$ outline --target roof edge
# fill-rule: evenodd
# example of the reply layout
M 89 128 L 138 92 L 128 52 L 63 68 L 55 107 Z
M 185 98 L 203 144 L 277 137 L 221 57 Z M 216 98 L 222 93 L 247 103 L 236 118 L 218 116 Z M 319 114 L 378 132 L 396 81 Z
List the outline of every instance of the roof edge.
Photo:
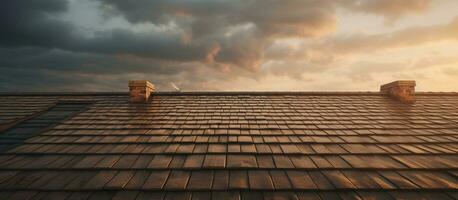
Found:
M 331 91 L 327 92 L 309 91 L 193 91 L 191 92 L 157 92 L 153 95 L 171 96 L 182 95 L 379 95 L 383 94 L 379 92 L 368 92 L 370 91 L 362 92 L 347 92 Z
M 372 91 L 353 91 L 349 92 L 341 91 L 229 91 L 225 92 L 217 91 L 202 92 L 196 91 L 191 92 L 155 92 L 154 95 L 172 96 L 179 95 L 385 95 L 387 94 L 382 92 L 376 91 L 378 92 Z M 428 96 L 444 96 L 442 95 L 451 96 L 458 96 L 458 92 L 416 92 L 415 95 Z
M 0 96 L 111 96 L 128 95 L 128 92 L 0 92 Z
M 336 91 L 327 91 L 323 92 L 313 91 L 201 91 L 179 92 L 169 92 L 166 91 L 162 92 L 154 92 L 154 96 L 167 96 L 190 95 L 387 95 L 381 92 L 367 91 L 354 91 L 350 92 Z M 128 92 L 0 92 L 0 96 L 115 96 L 128 95 Z M 458 96 L 458 92 L 416 92 L 415 95 L 428 96 Z

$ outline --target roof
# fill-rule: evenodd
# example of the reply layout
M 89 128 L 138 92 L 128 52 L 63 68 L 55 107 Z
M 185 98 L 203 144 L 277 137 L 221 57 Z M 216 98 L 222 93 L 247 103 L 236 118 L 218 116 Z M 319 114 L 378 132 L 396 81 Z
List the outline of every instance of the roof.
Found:
M 415 104 L 402 104 L 378 92 L 200 92 L 178 93 L 156 92 L 147 104 L 128 104 L 128 93 L 0 93 L 0 199 L 212 199 L 431 199 L 458 199 L 458 93 L 417 93 Z

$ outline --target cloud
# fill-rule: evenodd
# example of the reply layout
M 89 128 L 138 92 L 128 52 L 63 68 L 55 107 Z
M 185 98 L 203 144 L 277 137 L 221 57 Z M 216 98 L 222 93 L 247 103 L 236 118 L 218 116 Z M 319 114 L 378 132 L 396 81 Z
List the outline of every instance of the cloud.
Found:
M 210 67 L 197 62 L 174 62 L 129 55 L 111 55 L 87 53 L 80 53 L 55 49 L 48 49 L 24 47 L 11 49 L 7 48 L 0 48 L 0 90 L 7 91 L 34 91 L 38 90 L 61 91 L 111 91 L 117 88 L 118 91 L 126 88 L 127 81 L 133 79 L 143 79 L 152 80 L 158 86 L 159 90 L 166 90 L 171 89 L 169 82 L 173 81 L 185 90 L 212 89 L 216 90 L 218 85 L 207 83 L 216 81 L 225 82 L 232 78 L 222 71 L 216 68 Z
M 17 46 L 31 46 L 52 47 L 52 46 L 65 44 L 67 40 L 71 39 L 73 37 L 71 33 L 72 26 L 51 16 L 53 14 L 58 14 L 66 11 L 67 7 L 67 1 L 55 0 L 44 1 L 32 0 L 19 0 L 15 1 L 2 2 L 2 6 L 0 6 L 0 23 L 2 31 L 0 33 L 0 45 L 12 47 Z
M 310 74 L 324 72 L 336 66 L 342 56 L 349 54 L 363 54 L 447 39 L 455 39 L 457 20 L 449 25 L 410 28 L 387 34 L 379 34 L 369 35 L 357 34 L 345 36 L 335 34 L 339 22 L 336 10 L 341 9 L 381 16 L 387 19 L 397 19 L 404 16 L 423 12 L 430 7 L 430 1 L 424 0 L 412 1 L 360 0 L 290 0 L 286 1 L 268 0 L 139 0 L 135 1 L 115 0 L 90 0 L 94 10 L 101 19 L 100 24 L 78 23 L 78 13 L 71 19 L 67 16 L 74 2 L 66 0 L 16 0 L 3 3 L 0 9 L 0 79 L 1 89 L 29 88 L 32 84 L 36 88 L 96 90 L 106 90 L 110 88 L 124 88 L 127 80 L 133 78 L 153 79 L 160 88 L 168 88 L 171 80 L 184 89 L 224 89 L 229 87 L 234 80 L 262 81 L 267 76 L 289 76 L 298 81 Z M 297 40 L 299 45 L 288 46 L 278 41 Z M 82 25 L 91 24 L 90 29 Z M 16 79 L 10 77 L 22 77 Z
M 348 77 L 352 80 L 358 82 L 365 82 L 374 81 L 374 77 L 382 73 L 389 74 L 397 74 L 401 73 L 408 74 L 407 71 L 417 71 L 423 68 L 433 68 L 442 65 L 448 65 L 456 63 L 455 55 L 431 55 L 427 52 L 421 53 L 418 57 L 414 56 L 403 57 L 401 52 L 408 52 L 420 48 L 424 45 L 449 40 L 458 42 L 458 17 L 450 22 L 442 25 L 410 27 L 400 30 L 388 33 L 366 34 L 359 33 L 351 35 L 337 35 L 313 41 L 292 41 L 278 42 L 268 48 L 265 55 L 265 62 L 269 64 L 265 67 L 272 73 L 283 76 L 287 76 L 293 79 L 302 79 L 303 74 L 312 74 L 318 76 L 324 73 L 331 73 L 337 70 L 342 75 Z M 450 48 L 448 52 L 457 51 Z M 339 71 L 339 68 L 346 70 Z M 420 74 L 416 75 L 421 78 Z
M 336 27 L 337 20 L 335 15 L 336 1 L 297 0 L 283 1 L 270 0 L 230 1 L 221 1 L 199 0 L 195 1 L 167 0 L 152 1 L 148 0 L 131 1 L 117 0 L 99 0 L 99 10 L 106 17 L 124 16 L 132 25 L 139 24 L 150 24 L 157 28 L 142 32 L 132 30 L 128 27 L 94 31 L 91 38 L 79 33 L 80 28 L 68 21 L 60 20 L 60 15 L 68 10 L 68 2 L 63 0 L 51 0 L 44 3 L 36 0 L 16 0 L 2 5 L 1 23 L 5 30 L 0 36 L 0 45 L 10 47 L 32 47 L 55 48 L 69 51 L 108 54 L 126 54 L 168 60 L 186 62 L 200 62 L 217 66 L 221 65 L 225 66 L 240 67 L 252 70 L 257 69 L 260 65 L 264 55 L 264 51 L 276 40 L 280 38 L 307 38 L 322 37 L 333 32 Z M 393 1 L 388 5 L 377 0 L 364 3 L 353 1 L 349 4 L 351 9 L 366 10 L 377 14 L 386 12 L 379 12 L 372 7 L 395 7 L 401 5 L 414 4 L 397 1 Z
M 122 15 L 131 23 L 135 24 L 142 23 L 151 23 L 158 25 L 176 24 L 183 29 L 187 37 L 187 45 L 195 45 L 207 47 L 206 56 L 206 61 L 211 61 L 213 65 L 239 67 L 254 71 L 259 67 L 265 50 L 275 39 L 282 38 L 297 37 L 306 38 L 323 36 L 334 31 L 337 21 L 334 14 L 334 5 L 330 3 L 323 3 L 314 0 L 268 1 L 253 0 L 249 1 L 212 1 L 208 0 L 188 1 L 180 1 L 176 0 L 170 1 L 139 1 L 129 2 L 118 0 L 102 1 L 104 8 L 109 9 L 113 15 Z
M 37 47 L 55 48 L 79 52 L 89 52 L 109 54 L 127 54 L 176 61 L 187 61 L 214 62 L 218 64 L 252 68 L 262 58 L 262 52 L 272 41 L 276 37 L 313 37 L 322 35 L 330 32 L 334 29 L 336 20 L 329 5 L 325 4 L 321 5 L 315 1 L 289 1 L 285 3 L 273 1 L 262 4 L 258 1 L 247 2 L 235 1 L 138 1 L 131 2 L 123 1 L 103 1 L 102 9 L 116 8 L 110 12 L 114 15 L 122 15 L 132 23 L 150 23 L 167 29 L 147 32 L 136 32 L 126 28 L 120 28 L 95 32 L 90 38 L 75 34 L 79 28 L 67 21 L 59 20 L 59 14 L 67 10 L 67 1 L 51 1 L 41 4 L 33 0 L 30 5 L 23 0 L 18 0 L 2 5 L 2 19 L 1 23 L 5 30 L 0 37 L 0 45 L 14 47 L 32 46 Z M 11 19 L 21 19 L 15 22 Z
M 177 23 L 185 27 L 192 28 L 193 37 L 204 37 L 232 27 L 247 24 L 253 24 L 259 30 L 260 34 L 282 36 L 286 37 L 295 36 L 307 37 L 321 35 L 333 30 L 337 21 L 334 16 L 334 7 L 333 3 L 313 0 L 291 0 L 287 1 L 265 0 L 252 0 L 244 1 L 240 0 L 222 1 L 200 0 L 195 1 L 165 0 L 150 1 L 146 0 L 142 0 L 131 2 L 120 0 L 101 0 L 107 8 L 113 8 L 115 14 L 121 14 L 132 23 L 137 23 L 148 22 L 156 24 L 166 24 L 172 22 Z
M 379 15 L 384 16 L 387 23 L 392 23 L 396 20 L 403 16 L 411 14 L 416 14 L 423 13 L 428 10 L 431 6 L 431 0 L 348 0 L 350 1 L 343 0 L 343 6 L 353 11 Z
M 443 25 L 427 26 L 411 27 L 390 33 L 385 33 L 368 35 L 360 34 L 332 38 L 319 45 L 323 49 L 331 52 L 343 54 L 350 53 L 365 53 L 395 48 L 399 48 L 419 45 L 446 40 L 454 40 L 458 39 L 458 18 L 456 18 L 448 24 Z
M 387 33 L 367 34 L 362 33 L 347 35 L 338 35 L 311 42 L 304 42 L 298 45 L 290 46 L 280 43 L 271 47 L 267 51 L 268 55 L 274 59 L 279 59 L 283 58 L 290 59 L 304 59 L 316 61 L 325 60 L 336 60 L 336 57 L 352 54 L 367 54 L 402 48 L 406 48 L 415 47 L 431 43 L 449 40 L 458 40 L 458 17 L 447 24 L 441 25 L 410 27 L 401 30 Z M 326 58 L 330 56 L 332 58 Z

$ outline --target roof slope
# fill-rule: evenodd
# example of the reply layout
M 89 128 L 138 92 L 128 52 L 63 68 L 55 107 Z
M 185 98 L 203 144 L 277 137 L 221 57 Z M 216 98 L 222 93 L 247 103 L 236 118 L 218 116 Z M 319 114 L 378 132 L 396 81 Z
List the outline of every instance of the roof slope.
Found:
M 18 96 L 3 94 L 0 98 L 0 123 L 9 128 L 0 134 L 0 199 L 198 199 L 421 199 L 458 199 L 458 94 L 417 94 L 417 102 L 411 105 L 399 103 L 378 93 L 156 93 L 148 104 L 129 104 L 127 94 L 33 95 L 22 95 Z M 81 110 L 73 108 L 82 101 L 87 107 Z

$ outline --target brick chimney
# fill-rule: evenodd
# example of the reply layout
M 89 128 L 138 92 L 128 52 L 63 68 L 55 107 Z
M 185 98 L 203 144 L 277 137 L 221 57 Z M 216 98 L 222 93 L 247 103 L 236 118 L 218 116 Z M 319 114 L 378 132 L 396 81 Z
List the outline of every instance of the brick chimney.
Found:
M 148 81 L 144 80 L 130 80 L 129 83 L 129 93 L 130 99 L 129 97 L 129 102 L 134 103 L 146 103 L 148 100 L 151 94 L 154 90 L 154 85 Z
M 411 103 L 415 102 L 415 88 L 416 84 L 414 80 L 398 80 L 400 81 L 396 81 L 380 86 L 380 91 L 387 94 L 391 97 L 401 102 L 406 103 Z

